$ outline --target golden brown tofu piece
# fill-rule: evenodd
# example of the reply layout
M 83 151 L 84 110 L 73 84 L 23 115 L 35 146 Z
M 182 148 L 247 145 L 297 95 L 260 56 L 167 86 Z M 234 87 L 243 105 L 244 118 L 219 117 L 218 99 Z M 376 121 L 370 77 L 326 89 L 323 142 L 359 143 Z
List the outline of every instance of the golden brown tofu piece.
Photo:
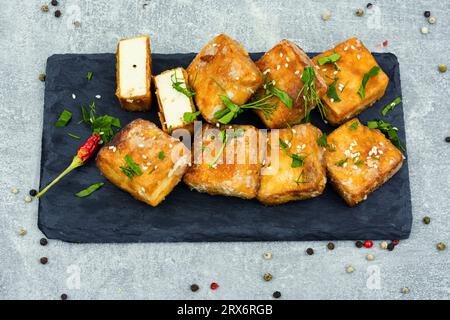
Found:
M 225 108 L 219 96 L 228 96 L 235 104 L 240 105 L 245 104 L 249 99 L 263 83 L 263 78 L 261 73 L 244 48 L 240 43 L 224 34 L 221 34 L 208 43 L 195 58 L 187 69 L 190 85 L 196 93 L 194 98 L 197 106 L 203 117 L 210 123 L 216 123 L 219 121 L 214 116 L 215 113 Z
M 175 129 L 185 128 L 193 132 L 193 122 L 186 123 L 184 116 L 185 113 L 195 113 L 195 108 L 190 89 L 187 85 L 187 73 L 183 68 L 179 67 L 174 69 L 168 70 L 154 77 L 154 82 L 156 90 L 156 95 L 158 102 L 159 110 L 158 114 L 162 125 L 163 131 L 170 133 Z
M 328 85 L 335 88 L 339 101 L 329 92 L 323 97 L 323 101 L 326 107 L 326 117 L 330 124 L 335 125 L 341 124 L 355 116 L 373 104 L 384 95 L 386 89 L 389 81 L 388 77 L 381 69 L 377 75 L 370 77 L 366 84 L 363 98 L 357 93 L 360 88 L 365 74 L 369 72 L 375 66 L 379 67 L 372 55 L 357 38 L 352 38 L 313 58 L 315 64 L 318 71 L 327 82 Z M 321 58 L 328 57 L 333 54 L 338 54 L 340 57 L 335 64 L 331 63 L 319 64 Z
M 129 192 L 133 197 L 156 207 L 173 189 L 179 182 L 186 171 L 190 162 L 190 151 L 178 140 L 166 134 L 150 121 L 138 119 L 130 123 L 117 133 L 113 140 L 104 146 L 99 152 L 96 159 L 96 163 L 102 174 L 114 184 L 123 190 Z
M 275 96 L 267 101 L 271 104 L 277 103 L 277 107 L 269 118 L 260 110 L 256 110 L 257 113 L 268 128 L 284 128 L 298 123 L 312 110 L 305 110 L 305 105 L 304 100 L 299 93 L 303 89 L 302 74 L 305 67 L 314 67 L 313 63 L 300 47 L 290 41 L 283 40 L 265 54 L 256 64 L 266 78 L 266 82 L 272 81 L 275 87 L 287 93 L 292 98 L 293 104 L 291 109 Z M 319 98 L 323 96 L 327 90 L 327 86 L 325 81 L 320 74 L 316 72 L 316 80 L 315 82 L 316 92 Z M 257 96 L 260 97 L 265 95 L 265 88 L 267 84 L 258 91 Z M 306 109 L 311 109 L 316 106 L 310 106 L 308 104 Z
M 352 119 L 338 128 L 329 135 L 327 140 L 329 147 L 326 154 L 327 171 L 333 185 L 349 206 L 353 206 L 366 199 L 368 195 L 387 181 L 401 168 L 404 158 L 401 152 L 377 129 L 371 129 L 361 124 L 358 119 Z
M 201 134 L 201 138 L 194 142 L 194 162 L 192 166 L 184 176 L 184 181 L 190 188 L 213 195 L 218 195 L 233 196 L 248 199 L 255 198 L 259 185 L 259 177 L 261 166 L 258 155 L 258 132 L 255 127 L 248 125 L 225 126 L 220 129 L 209 125 L 204 125 Z
M 151 104 L 151 58 L 150 41 L 148 36 L 141 36 L 133 38 L 120 40 L 117 47 L 116 60 L 117 60 L 116 69 L 117 86 L 116 95 L 123 109 L 130 111 L 146 111 L 150 110 Z
M 326 184 L 325 148 L 319 145 L 317 141 L 322 135 L 322 131 L 308 123 L 294 126 L 290 129 L 273 130 L 270 132 L 267 151 L 267 159 L 262 172 L 260 189 L 257 196 L 258 200 L 267 205 L 275 205 L 284 203 L 295 200 L 301 200 L 311 198 L 322 194 Z

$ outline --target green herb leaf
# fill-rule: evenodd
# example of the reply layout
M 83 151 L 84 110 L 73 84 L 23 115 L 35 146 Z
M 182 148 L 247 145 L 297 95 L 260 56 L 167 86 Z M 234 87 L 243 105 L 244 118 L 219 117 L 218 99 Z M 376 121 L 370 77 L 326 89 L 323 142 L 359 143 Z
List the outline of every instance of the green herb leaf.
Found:
M 377 120 L 373 121 L 369 121 L 367 122 L 367 126 L 372 129 L 378 129 L 385 134 L 398 149 L 405 152 L 405 148 L 400 140 L 399 136 L 398 138 L 398 133 L 396 128 L 392 126 L 392 124 L 385 122 L 381 120 Z
M 384 116 L 386 116 L 387 113 L 392 110 L 399 104 L 401 103 L 401 98 L 399 97 L 397 97 L 389 104 L 382 109 L 381 114 Z
M 305 179 L 305 173 L 303 168 L 302 171 L 299 175 L 294 181 L 297 185 L 305 183 L 307 183 L 311 182 L 312 178 Z
M 293 168 L 297 168 L 304 165 L 304 157 L 298 154 L 293 154 L 291 155 L 292 161 L 291 167 Z
M 266 100 L 272 97 L 274 95 L 270 95 L 256 101 L 245 104 L 239 106 L 232 102 L 232 100 L 226 96 L 220 95 L 219 97 L 223 103 L 226 108 L 222 110 L 217 111 L 214 116 L 219 122 L 223 124 L 227 124 L 231 122 L 235 118 L 246 109 L 256 109 L 262 111 L 266 117 L 270 116 L 276 108 L 276 104 L 270 105 Z
M 293 105 L 293 100 L 291 96 L 286 92 L 276 87 L 274 82 L 271 80 L 266 76 L 263 77 L 265 77 L 265 81 L 264 88 L 266 92 L 266 95 L 271 95 L 275 96 L 280 99 L 280 101 L 288 107 L 288 109 L 292 109 Z
M 317 93 L 316 88 L 316 75 L 313 67 L 309 66 L 304 68 L 301 79 L 303 83 L 303 87 L 299 92 L 296 98 L 297 101 L 301 96 L 304 101 L 304 108 L 305 110 L 304 121 L 310 120 L 309 114 L 313 107 L 317 106 L 321 115 L 322 119 L 325 119 L 326 109 Z
M 280 138 L 279 139 L 280 146 L 284 152 L 285 151 L 288 149 L 288 144 Z
M 341 100 L 337 93 L 336 87 L 337 79 L 335 79 L 333 83 L 329 85 L 328 89 L 326 93 L 327 97 L 331 99 L 333 99 L 334 102 L 340 102 Z
M 375 66 L 371 68 L 371 70 L 364 75 L 361 85 L 358 91 L 358 95 L 363 99 L 365 98 L 365 91 L 366 85 L 369 79 L 372 77 L 377 76 L 381 69 L 379 68 L 381 67 Z
M 81 198 L 86 197 L 90 195 L 97 190 L 103 186 L 104 184 L 105 183 L 101 182 L 92 185 L 85 189 L 75 194 L 76 196 Z
M 317 140 L 318 145 L 322 147 L 326 148 L 328 147 L 327 138 L 327 134 L 325 133 L 323 133 L 321 137 Z
M 75 139 L 80 139 L 80 137 L 76 135 L 69 133 L 67 133 L 68 136 Z
M 120 120 L 118 118 L 107 115 L 95 118 L 94 119 L 91 123 L 91 127 L 94 134 L 97 133 L 101 135 L 103 143 L 107 143 L 108 142 L 112 139 L 115 134 L 114 127 L 117 128 L 121 128 Z
M 163 151 L 160 151 L 158 155 L 158 157 L 160 160 L 164 160 L 165 159 L 165 155 Z
M 130 179 L 137 175 L 142 175 L 143 173 L 141 169 L 139 167 L 132 159 L 130 155 L 126 155 L 124 158 L 124 160 L 128 166 L 127 167 L 123 166 L 120 167 L 124 174 L 128 176 Z
M 183 121 L 185 124 L 189 124 L 195 121 L 196 120 L 198 115 L 200 115 L 200 111 L 196 111 L 198 112 L 185 112 L 183 115 Z
M 346 162 L 347 164 L 348 158 L 344 158 L 346 159 L 343 159 L 335 163 L 336 165 L 342 167 Z
M 89 82 L 92 78 L 93 74 L 90 70 L 87 74 L 87 79 Z
M 318 62 L 320 66 L 325 65 L 323 64 L 333 63 L 337 62 L 341 57 L 341 55 L 337 53 L 334 53 L 332 54 L 318 59 Z
M 350 130 L 356 130 L 358 127 L 359 123 L 356 121 L 354 121 L 349 127 Z
M 176 71 L 171 75 L 172 86 L 175 90 L 183 94 L 189 98 L 193 97 L 196 94 L 191 88 L 187 87 L 187 85 L 185 81 L 183 79 L 177 78 Z
M 55 124 L 56 127 L 63 127 L 67 126 L 70 121 L 72 117 L 72 113 L 71 112 L 67 110 L 63 110 Z
M 359 160 L 357 161 L 353 161 L 355 165 L 359 165 L 357 166 L 364 164 L 364 161 L 363 160 Z

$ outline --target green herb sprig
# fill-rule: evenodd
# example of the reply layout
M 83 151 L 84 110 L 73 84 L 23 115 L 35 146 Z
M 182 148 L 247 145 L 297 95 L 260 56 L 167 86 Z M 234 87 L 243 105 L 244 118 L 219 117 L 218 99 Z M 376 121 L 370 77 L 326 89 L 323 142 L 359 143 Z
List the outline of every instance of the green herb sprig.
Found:
M 270 117 L 275 109 L 277 104 L 271 104 L 266 101 L 275 95 L 271 94 L 256 101 L 238 106 L 229 98 L 227 96 L 221 95 L 219 97 L 226 108 L 218 111 L 213 115 L 220 123 L 224 124 L 228 124 L 246 109 L 254 109 L 262 111 L 266 118 L 270 118 Z
M 365 91 L 366 85 L 370 78 L 376 76 L 380 72 L 381 68 L 377 66 L 373 66 L 364 76 L 361 85 L 358 91 L 358 95 L 363 99 L 365 98 Z
M 305 179 L 305 171 L 303 168 L 301 172 L 299 175 L 294 181 L 297 185 L 298 185 L 311 182 L 312 180 L 312 178 Z
M 269 79 L 265 74 L 264 79 L 265 77 L 265 83 L 263 87 L 265 90 L 266 96 L 270 95 L 275 96 L 280 99 L 281 102 L 286 105 L 288 109 L 292 109 L 293 105 L 293 100 L 291 96 L 286 92 L 280 89 L 275 86 L 275 81 Z
M 322 119 L 324 119 L 326 114 L 326 109 L 317 93 L 316 88 L 316 75 L 313 67 L 309 66 L 304 68 L 301 80 L 302 80 L 303 84 L 302 88 L 299 92 L 297 96 L 296 101 L 302 96 L 304 101 L 305 115 L 304 117 L 305 121 L 309 121 L 309 114 L 313 107 L 317 106 L 321 115 Z
M 121 128 L 121 124 L 119 119 L 112 116 L 106 115 L 99 117 L 95 117 L 95 102 L 91 102 L 89 113 L 83 105 L 81 107 L 82 115 L 84 123 L 91 126 L 92 132 L 93 134 L 97 133 L 102 136 L 102 142 L 105 143 L 109 142 L 115 134 L 115 128 Z
M 398 129 L 392 126 L 392 124 L 385 122 L 381 120 L 375 120 L 373 121 L 369 121 L 367 122 L 367 126 L 372 129 L 378 129 L 386 135 L 390 140 L 399 150 L 404 151 L 405 151 L 405 148 L 400 140 L 398 136 Z
M 299 154 L 296 154 L 292 153 L 288 150 L 289 148 L 288 144 L 280 138 L 279 139 L 280 146 L 284 153 L 292 159 L 291 167 L 293 168 L 297 168 L 303 166 L 306 156 L 303 156 Z
M 183 79 L 177 77 L 176 70 L 171 76 L 172 86 L 175 90 L 183 94 L 189 98 L 193 97 L 196 94 L 194 90 L 193 92 L 193 89 L 188 87 Z
M 86 197 L 90 195 L 97 190 L 101 188 L 104 184 L 105 183 L 101 182 L 92 185 L 85 189 L 75 194 L 76 196 L 81 198 Z
M 343 159 L 335 163 L 336 166 L 343 167 L 346 162 L 347 164 L 348 158 L 344 158 L 346 159 Z
M 89 71 L 87 74 L 87 80 L 90 81 L 91 80 L 93 76 L 93 72 Z
M 226 146 L 230 140 L 235 138 L 242 137 L 243 135 L 244 130 L 240 129 L 236 129 L 238 130 L 233 130 L 233 132 L 232 133 L 228 132 L 225 130 L 221 130 L 219 134 L 220 141 L 222 142 L 221 146 L 218 152 L 214 158 L 209 164 L 209 167 L 212 167 L 217 163 L 224 151 Z M 208 149 L 208 147 L 202 146 L 202 150 L 204 150 Z
M 396 97 L 391 103 L 387 105 L 382 109 L 381 114 L 384 116 L 386 116 L 387 113 L 394 109 L 397 105 L 401 103 L 401 99 L 400 97 Z
M 130 155 L 126 155 L 124 158 L 125 163 L 126 161 L 127 166 L 120 166 L 120 168 L 125 175 L 129 177 L 128 178 L 132 179 L 134 176 L 138 176 L 143 174 L 142 170 L 139 167 L 132 159 Z
M 350 126 L 349 124 L 349 129 L 353 131 L 357 129 L 359 125 L 360 124 L 356 121 L 354 121 Z

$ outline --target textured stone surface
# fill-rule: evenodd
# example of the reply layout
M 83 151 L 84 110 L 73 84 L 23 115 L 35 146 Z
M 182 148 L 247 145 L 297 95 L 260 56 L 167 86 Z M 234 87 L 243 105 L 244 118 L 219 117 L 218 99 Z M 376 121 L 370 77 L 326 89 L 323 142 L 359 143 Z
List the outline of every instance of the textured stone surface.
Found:
M 450 299 L 449 251 L 439 252 L 434 248 L 438 241 L 450 244 L 448 196 L 450 185 L 450 145 L 444 142 L 445 136 L 450 136 L 450 73 L 441 74 L 436 70 L 439 63 L 450 64 L 448 53 L 450 49 L 449 7 L 446 1 L 425 1 L 421 4 L 401 1 L 372 1 L 376 5 L 362 17 L 355 17 L 354 10 L 367 4 L 362 1 L 306 1 L 300 8 L 295 1 L 160 1 L 151 0 L 119 1 L 104 0 L 90 1 L 61 1 L 62 18 L 56 19 L 51 12 L 41 14 L 40 7 L 45 1 L 4 1 L 0 23 L 0 52 L 1 56 L 0 81 L 0 221 L 0 298 L 58 299 L 64 291 L 71 299 L 142 298 L 270 299 L 273 291 L 280 290 L 284 298 L 409 299 Z M 43 97 L 43 84 L 36 78 L 45 68 L 46 57 L 54 53 L 77 53 L 114 52 L 119 37 L 147 33 L 152 37 L 152 51 L 163 53 L 198 51 L 214 34 L 226 33 L 244 43 L 249 51 L 265 51 L 282 38 L 292 39 L 309 51 L 321 51 L 354 35 L 359 36 L 371 51 L 390 51 L 397 55 L 401 64 L 414 219 L 412 235 L 392 252 L 376 248 L 369 250 L 376 258 L 371 263 L 366 260 L 367 249 L 357 250 L 352 242 L 337 242 L 335 251 L 326 251 L 326 242 L 260 243 L 149 244 L 115 245 L 77 245 L 51 241 L 45 248 L 38 245 L 41 234 L 37 228 L 37 202 L 25 203 L 24 198 L 29 189 L 38 186 Z M 439 22 L 429 26 L 423 15 L 423 10 L 430 10 Z M 213 280 L 222 286 L 215 293 L 206 288 Z M 265 272 L 271 272 L 275 278 L 270 282 L 263 282 L 262 277 Z M 189 289 L 190 283 L 200 284 L 200 291 L 194 294 Z M 420 221 L 425 214 L 432 217 L 431 225 L 425 225 Z M 267 251 L 273 252 L 273 260 L 265 261 L 261 255 Z M 319 17 L 329 9 L 332 18 L 325 22 Z M 49 256 L 49 264 L 39 265 L 39 257 Z M 313 256 L 305 256 L 307 246 L 316 249 Z M 350 264 L 355 268 L 354 274 L 346 274 L 345 267 Z M 428 26 L 431 32 L 426 35 L 419 33 L 422 26 Z M 17 236 L 21 226 L 29 231 L 24 237 Z M 409 287 L 411 291 L 407 296 L 401 293 L 401 287 Z M 16 195 L 10 192 L 11 187 L 17 187 L 21 191 Z M 378 45 L 388 39 L 389 44 L 385 49 Z M 76 288 L 78 270 L 80 274 L 80 287 Z M 373 281 L 378 273 L 380 281 L 379 286 Z M 79 21 L 81 25 L 75 28 L 73 21 Z

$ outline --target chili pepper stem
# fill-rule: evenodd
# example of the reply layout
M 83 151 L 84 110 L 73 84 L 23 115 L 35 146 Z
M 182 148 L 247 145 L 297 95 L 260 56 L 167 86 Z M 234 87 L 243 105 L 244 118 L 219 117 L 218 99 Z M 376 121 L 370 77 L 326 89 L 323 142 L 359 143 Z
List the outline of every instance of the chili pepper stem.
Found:
M 76 168 L 81 166 L 83 165 L 83 161 L 77 156 L 75 156 L 71 164 L 56 178 L 48 185 L 41 191 L 36 195 L 36 198 L 40 198 L 43 195 L 55 184 L 61 179 L 69 173 Z

